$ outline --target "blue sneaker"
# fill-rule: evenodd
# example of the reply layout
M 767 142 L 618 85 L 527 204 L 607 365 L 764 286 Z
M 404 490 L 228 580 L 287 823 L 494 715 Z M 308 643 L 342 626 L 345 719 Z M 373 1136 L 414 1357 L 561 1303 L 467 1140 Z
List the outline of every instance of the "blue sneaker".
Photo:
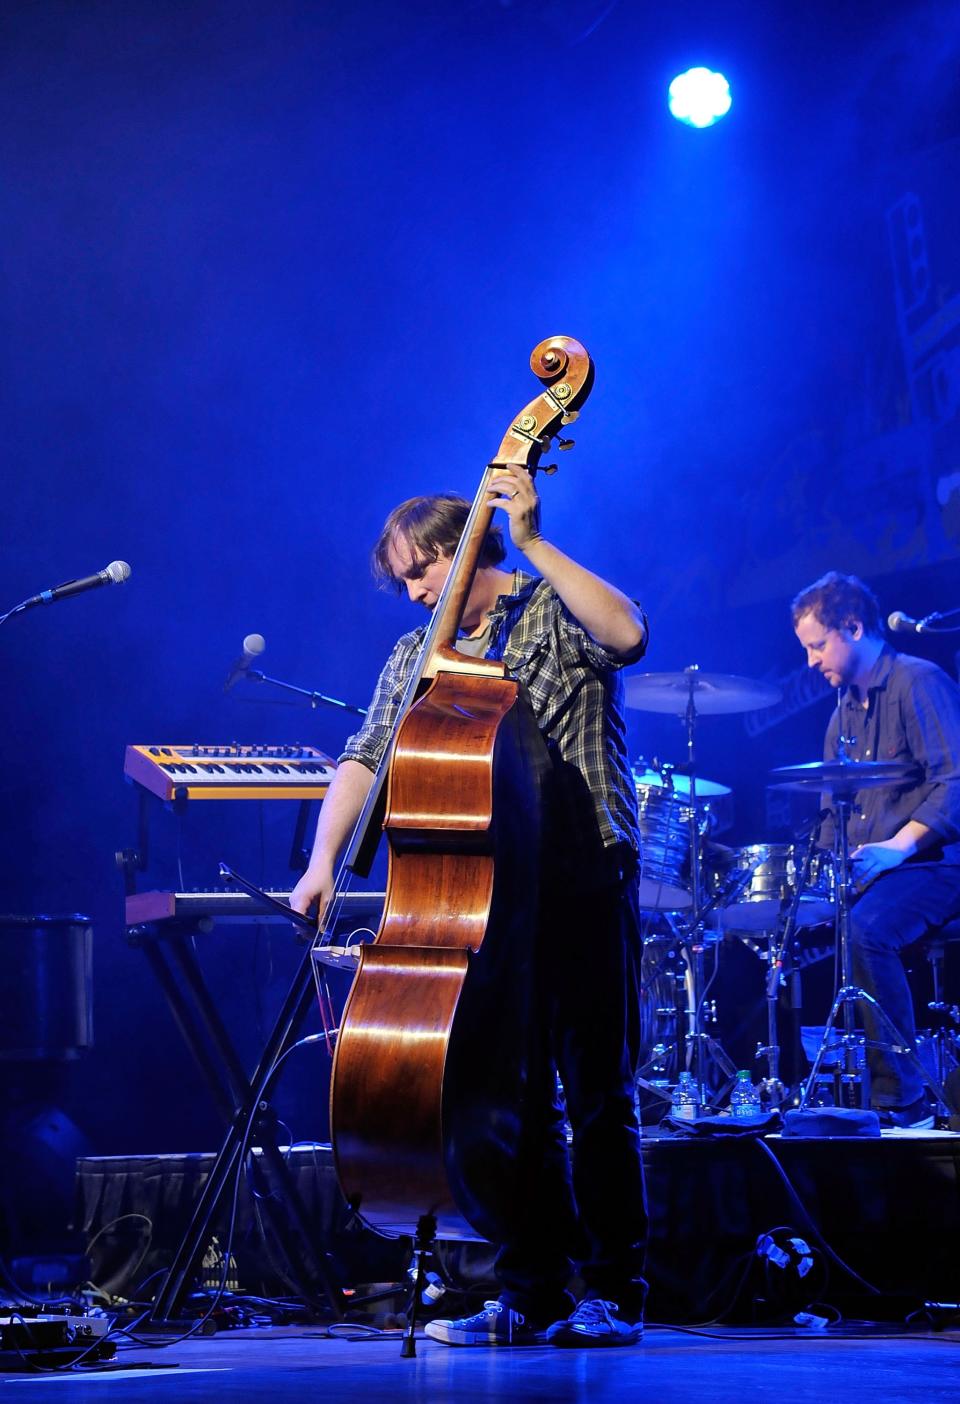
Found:
M 643 1330 L 642 1320 L 632 1323 L 620 1319 L 618 1305 L 611 1301 L 599 1298 L 588 1298 L 581 1301 L 567 1319 L 551 1324 L 546 1333 L 547 1343 L 559 1346 L 616 1346 L 633 1344 L 642 1338 Z
M 533 1326 L 521 1313 L 493 1299 L 484 1303 L 483 1310 L 469 1317 L 457 1319 L 439 1319 L 429 1322 L 424 1329 L 426 1337 L 450 1345 L 495 1345 L 506 1346 L 543 1345 L 546 1340 L 546 1331 Z

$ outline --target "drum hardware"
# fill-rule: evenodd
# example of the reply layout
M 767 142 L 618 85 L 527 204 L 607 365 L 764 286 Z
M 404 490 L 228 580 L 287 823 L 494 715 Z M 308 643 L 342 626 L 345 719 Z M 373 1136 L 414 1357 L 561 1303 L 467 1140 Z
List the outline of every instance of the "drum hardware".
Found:
M 926 1003 L 926 1010 L 934 1017 L 930 1027 L 919 1031 L 917 1035 L 918 1053 L 925 1065 L 931 1068 L 938 1082 L 946 1087 L 948 1078 L 960 1067 L 960 1005 L 945 1002 L 943 985 L 945 953 L 945 941 L 942 935 L 928 938 L 924 941 L 926 957 L 930 967 L 932 982 L 932 999 Z M 960 1110 L 954 1097 L 947 1109 L 954 1115 Z
M 682 1028 L 687 1002 L 688 967 L 684 958 L 675 920 L 670 913 L 656 913 L 659 929 L 644 939 L 641 961 L 640 1006 L 641 1021 L 640 1040 L 645 1059 L 636 1070 L 634 1082 L 637 1119 L 642 1124 L 647 1109 L 652 1108 L 658 1122 L 663 1112 L 663 1103 L 669 1104 L 681 1061 Z
M 636 1086 L 664 1101 L 668 1100 L 681 1065 L 678 1056 L 679 1027 L 685 1024 L 684 1046 L 694 1048 L 698 1034 L 703 1036 L 711 1065 L 706 1101 L 720 1102 L 737 1069 L 714 1031 L 718 1023 L 716 1000 L 703 999 L 699 1019 L 692 991 L 696 960 L 703 961 L 707 948 L 723 935 L 746 947 L 765 966 L 767 1040 L 756 1045 L 755 1058 L 767 1058 L 768 1070 L 760 1085 L 766 1103 L 775 1108 L 788 1099 L 788 1092 L 780 1077 L 780 1050 L 776 1020 L 779 989 L 787 980 L 785 952 L 790 949 L 796 927 L 822 923 L 823 913 L 808 900 L 810 856 L 792 863 L 800 845 L 752 845 L 746 849 L 727 851 L 742 859 L 701 903 L 702 942 L 690 944 L 684 924 L 685 912 L 660 913 L 670 928 L 669 939 L 654 934 L 644 945 L 645 958 L 660 945 L 652 969 L 643 968 L 642 997 L 665 999 L 663 977 L 669 966 L 677 982 L 678 998 L 668 1006 L 663 1003 L 645 1013 L 651 1024 L 644 1032 L 643 1046 L 651 1051 L 647 1062 L 640 1067 Z M 792 927 L 784 928 L 788 897 L 800 896 L 802 920 L 795 914 Z M 789 856 L 789 864 L 774 865 L 775 885 L 771 885 L 769 855 L 772 849 Z M 700 986 L 707 989 L 713 978 L 701 973 Z M 705 926 L 712 914 L 719 929 L 715 932 Z M 776 894 L 776 917 L 770 916 L 774 890 Z M 777 977 L 771 982 L 769 971 L 778 962 Z M 821 884 L 816 889 L 818 900 L 822 900 Z
M 688 874 L 691 810 L 695 818 L 701 838 L 718 831 L 720 807 L 731 794 L 730 787 L 699 777 L 691 777 L 679 771 L 672 764 L 655 760 L 649 764 L 641 757 L 634 765 L 633 772 L 638 805 L 638 821 L 642 843 L 639 882 L 639 902 L 644 911 L 681 911 L 690 908 L 692 902 Z M 725 805 L 724 824 L 732 823 L 732 805 Z M 697 800 L 691 801 L 691 785 Z
M 686 824 L 690 879 L 688 901 L 682 889 L 675 910 L 683 912 L 681 939 L 687 956 L 691 985 L 687 1008 L 687 1030 L 685 1036 L 685 1063 L 695 1074 L 701 1107 L 708 1105 L 707 1062 L 708 1055 L 730 1080 L 736 1071 L 719 1044 L 705 1029 L 706 996 L 713 976 L 707 981 L 705 966 L 704 919 L 717 904 L 717 895 L 704 902 L 702 832 L 698 803 L 695 745 L 696 720 L 699 713 L 714 714 L 736 712 L 772 704 L 780 699 L 779 688 L 727 675 L 702 674 L 697 664 L 688 666 L 682 673 L 637 675 L 626 680 L 626 704 L 637 709 L 678 715 L 686 728 L 686 763 L 683 768 L 688 802 L 679 818 Z M 654 900 L 663 900 L 659 885 L 654 890 Z M 672 789 L 675 780 L 673 771 L 668 773 L 668 783 Z
M 796 1106 L 821 1040 L 825 1021 L 839 985 L 839 958 L 832 919 L 815 927 L 799 927 L 785 947 L 776 996 L 777 1045 L 779 1049 L 779 1077 L 786 1089 L 779 1108 L 783 1111 Z M 716 981 L 709 993 L 717 998 L 718 1022 L 716 1033 L 738 1069 L 756 1067 L 755 1079 L 759 1084 L 767 1073 L 767 1062 L 755 1061 L 771 1040 L 768 1033 L 767 981 L 770 968 L 770 942 L 782 936 L 782 929 L 776 933 L 723 933 Z M 820 1072 L 827 1072 L 826 1062 Z
M 702 850 L 696 809 L 697 801 L 695 752 L 694 743 L 697 714 L 698 667 L 693 665 L 683 671 L 687 681 L 687 699 L 684 717 L 687 735 L 687 769 L 690 781 L 689 838 L 691 860 L 690 864 L 692 908 L 690 926 L 687 937 L 692 960 L 692 1012 L 686 1039 L 689 1065 L 691 1051 L 701 1108 L 707 1105 L 706 1065 L 708 1036 L 703 1027 L 703 1016 L 708 986 L 705 981 L 703 926 Z M 716 1057 L 720 1046 L 710 1038 L 710 1052 Z
M 690 907 L 692 898 L 684 873 L 689 855 L 689 838 L 691 817 L 700 824 L 695 810 L 667 788 L 638 783 L 636 787 L 638 804 L 638 822 L 642 843 L 638 895 L 642 910 L 680 911 Z
M 686 1038 L 687 1047 L 693 1049 L 697 1060 L 697 1077 L 701 1106 L 714 1110 L 723 1103 L 736 1078 L 737 1064 L 730 1058 L 718 1037 L 708 1031 L 708 1026 L 716 1028 L 718 1021 L 716 1000 L 706 998 L 717 974 L 721 945 L 719 940 L 710 941 L 706 921 L 720 906 L 729 889 L 716 891 L 700 903 L 698 920 L 685 937 L 691 960 L 691 980 L 693 996 L 689 1011 L 688 1030 Z M 717 1075 L 713 1089 L 708 1089 L 705 1072 L 701 1077 L 700 1069 L 705 1067 L 708 1058 Z M 714 966 L 710 975 L 706 976 L 705 959 L 707 948 L 713 944 Z M 750 878 L 748 873 L 737 875 L 732 894 L 737 895 L 743 883 Z
M 744 871 L 745 879 L 738 895 L 728 895 L 729 886 L 723 888 L 725 897 L 721 920 L 724 930 L 741 935 L 747 932 L 774 933 L 794 896 L 798 895 L 796 923 L 798 927 L 817 925 L 833 917 L 835 905 L 835 875 L 832 855 L 820 852 L 804 855 L 799 842 L 770 844 L 755 844 L 733 850 L 731 872 Z M 803 826 L 798 835 L 807 832 L 807 826 Z
M 733 936 L 756 955 L 766 967 L 764 989 L 766 1041 L 757 1041 L 754 1057 L 767 1063 L 767 1071 L 760 1083 L 761 1096 L 767 1105 L 778 1108 L 791 1099 L 794 1090 L 782 1080 L 779 1022 L 780 991 L 799 979 L 799 970 L 792 967 L 787 953 L 793 950 L 797 930 L 822 924 L 835 913 L 835 876 L 832 855 L 817 850 L 819 831 L 829 811 L 824 810 L 797 830 L 794 842 L 785 844 L 756 844 L 732 851 L 733 864 L 721 885 L 722 903 L 719 922 L 726 936 Z M 799 1007 L 799 990 L 793 992 L 793 1007 Z M 808 842 L 802 850 L 800 840 L 807 837 Z
M 638 1069 L 635 1080 L 637 1114 L 640 1122 L 659 1121 L 669 1103 L 680 1072 L 686 1068 L 698 1023 L 693 966 L 698 953 L 690 944 L 681 928 L 681 918 L 664 912 L 659 918 L 666 928 L 647 938 L 644 945 L 641 973 L 641 1045 L 646 1051 L 645 1060 Z M 737 1070 L 716 1037 L 717 1011 L 714 999 L 702 999 L 698 1022 L 709 1060 L 710 1096 L 720 1098 Z
M 828 1051 L 841 1050 L 843 1062 L 833 1077 L 837 1105 L 852 1106 L 852 1099 L 859 1088 L 861 1108 L 869 1109 L 869 1080 L 865 1064 L 859 1064 L 867 1042 L 855 1029 L 855 1005 L 871 1005 L 888 1037 L 884 1041 L 871 1044 L 908 1059 L 943 1108 L 947 1106 L 941 1083 L 931 1074 L 880 1004 L 870 993 L 853 983 L 850 917 L 855 886 L 849 847 L 848 824 L 859 790 L 901 784 L 915 777 L 916 767 L 908 763 L 893 761 L 850 761 L 843 754 L 836 760 L 775 768 L 771 773 L 775 778 L 772 787 L 803 792 L 815 790 L 831 793 L 836 830 L 837 894 L 835 921 L 841 968 L 841 983 L 830 1010 L 819 1047 L 800 1097 L 799 1110 L 808 1110 Z M 837 1017 L 843 1011 L 843 1033 L 834 1040 Z
M 823 820 L 829 812 L 823 809 L 812 823 L 797 883 L 785 912 L 781 909 L 781 918 L 768 944 L 765 995 L 767 1019 L 767 1044 L 758 1043 L 755 1058 L 766 1061 L 766 1074 L 760 1081 L 761 1100 L 770 1108 L 779 1108 L 788 1099 L 787 1089 L 780 1076 L 780 1051 L 777 1016 L 780 989 L 786 982 L 784 968 L 786 952 L 792 945 L 797 927 L 803 896 L 809 881 Z
M 717 1018 L 716 1001 L 706 997 L 716 975 L 720 946 L 714 945 L 714 967 L 710 976 L 706 977 L 705 964 L 706 944 L 700 939 L 689 945 L 692 958 L 692 984 L 694 995 L 690 1012 L 686 1042 L 688 1049 L 692 1048 L 694 1067 L 702 1109 L 713 1112 L 724 1100 L 736 1078 L 737 1066 L 727 1054 L 718 1038 L 708 1032 L 708 1025 L 716 1026 Z M 707 1059 L 719 1073 L 718 1086 L 710 1090 L 707 1083 Z
M 637 1115 L 638 1124 L 642 1124 L 643 1111 L 639 1094 L 645 1091 L 650 1093 L 661 1102 L 670 1103 L 672 1099 L 671 1063 L 675 1060 L 677 1051 L 676 1044 L 669 1045 L 658 1041 L 650 1050 L 650 1056 L 645 1064 L 641 1066 L 635 1079 L 635 1108 Z M 672 1012 L 668 1010 L 657 1010 L 658 1014 L 668 1014 Z
M 707 979 L 705 965 L 705 919 L 721 902 L 718 892 L 704 901 L 703 858 L 694 743 L 697 718 L 700 714 L 715 715 L 754 710 L 775 704 L 783 696 L 778 686 L 732 675 L 704 673 L 695 664 L 678 673 L 644 674 L 629 677 L 625 683 L 626 706 L 639 710 L 677 715 L 686 727 L 686 763 L 683 769 L 687 801 L 682 819 L 687 828 L 690 863 L 689 901 L 677 907 L 682 944 L 689 969 L 690 987 L 687 1008 L 687 1029 L 684 1040 L 686 1065 L 694 1072 L 702 1108 L 708 1106 L 707 1057 L 727 1080 L 712 1098 L 713 1103 L 720 1101 L 737 1071 L 717 1040 L 705 1031 L 709 987 L 715 977 L 718 947 L 714 947 L 715 972 Z M 670 778 L 676 788 L 677 776 L 671 771 Z

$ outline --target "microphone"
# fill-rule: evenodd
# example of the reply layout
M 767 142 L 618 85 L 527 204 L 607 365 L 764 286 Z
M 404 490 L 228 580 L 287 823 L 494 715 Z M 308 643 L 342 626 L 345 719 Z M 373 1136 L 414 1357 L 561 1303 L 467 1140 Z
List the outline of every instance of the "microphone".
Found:
M 888 616 L 887 623 L 889 629 L 893 632 L 910 632 L 923 633 L 933 624 L 942 618 L 941 613 L 935 612 L 918 620 L 900 611 L 895 611 Z
M 42 592 L 24 601 L 18 608 L 17 612 L 42 604 L 46 605 L 77 594 L 106 585 L 122 583 L 128 579 L 131 573 L 131 567 L 125 561 L 113 561 L 104 569 L 93 575 L 69 581 Z
M 234 663 L 224 684 L 224 692 L 230 691 L 235 685 L 248 671 L 253 663 L 263 652 L 265 648 L 265 641 L 262 635 L 253 632 L 244 638 L 242 646 L 242 654 Z

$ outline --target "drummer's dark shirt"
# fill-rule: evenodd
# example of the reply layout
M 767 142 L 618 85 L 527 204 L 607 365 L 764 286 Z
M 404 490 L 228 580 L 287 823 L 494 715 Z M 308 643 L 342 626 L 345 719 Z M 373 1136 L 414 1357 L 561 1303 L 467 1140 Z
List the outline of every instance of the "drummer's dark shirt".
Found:
M 946 862 L 960 865 L 960 688 L 946 673 L 930 661 L 900 653 L 885 644 L 866 685 L 866 709 L 860 691 L 853 686 L 846 688 L 828 727 L 824 747 L 825 760 L 838 758 L 842 733 L 847 758 L 858 761 L 895 760 L 916 763 L 916 777 L 901 785 L 862 790 L 856 794 L 856 807 L 849 826 L 850 847 L 891 839 L 908 820 L 922 822 L 940 837 L 911 859 L 912 863 Z M 832 842 L 832 829 L 828 822 L 820 838 L 824 844 Z

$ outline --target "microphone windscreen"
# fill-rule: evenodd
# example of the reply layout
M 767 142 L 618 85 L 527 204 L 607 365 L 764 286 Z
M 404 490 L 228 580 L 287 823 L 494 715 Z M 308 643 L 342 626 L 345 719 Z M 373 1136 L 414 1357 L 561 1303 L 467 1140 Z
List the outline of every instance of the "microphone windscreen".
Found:
M 131 573 L 131 567 L 127 562 L 118 560 L 110 563 L 106 568 L 105 572 L 109 577 L 111 582 L 117 584 L 122 583 L 130 577 Z
M 260 655 L 265 649 L 265 639 L 260 633 L 251 633 L 246 636 L 243 641 L 243 654 L 251 657 L 255 657 Z

